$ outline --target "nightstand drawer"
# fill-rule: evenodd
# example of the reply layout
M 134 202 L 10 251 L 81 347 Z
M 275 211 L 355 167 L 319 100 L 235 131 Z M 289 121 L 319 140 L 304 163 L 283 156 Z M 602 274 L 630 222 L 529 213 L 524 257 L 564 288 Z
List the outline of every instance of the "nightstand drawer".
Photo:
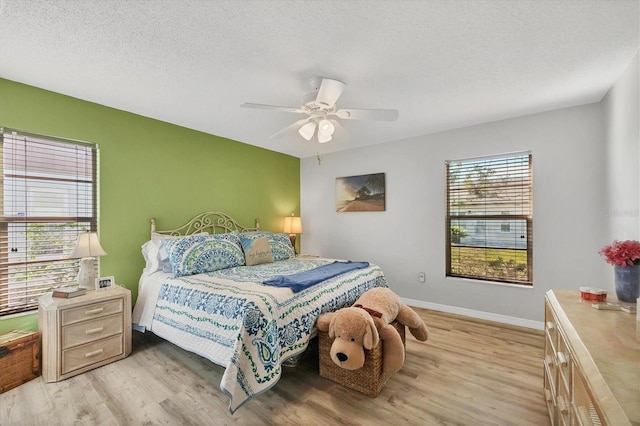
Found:
M 86 366 L 98 363 L 109 358 L 117 356 L 122 354 L 124 350 L 123 343 L 123 335 L 120 334 L 101 340 L 62 351 L 62 365 L 61 374 L 65 374 L 69 372 L 80 368 Z
M 89 304 L 85 306 L 63 310 L 61 314 L 62 316 L 62 326 L 72 324 L 81 321 L 94 318 L 102 317 L 123 311 L 123 299 L 121 298 L 112 300 Z
M 111 316 L 78 323 L 63 327 L 62 338 L 62 349 L 66 349 L 78 345 L 101 339 L 115 334 L 119 334 L 123 332 L 123 320 L 121 314 L 116 314 Z

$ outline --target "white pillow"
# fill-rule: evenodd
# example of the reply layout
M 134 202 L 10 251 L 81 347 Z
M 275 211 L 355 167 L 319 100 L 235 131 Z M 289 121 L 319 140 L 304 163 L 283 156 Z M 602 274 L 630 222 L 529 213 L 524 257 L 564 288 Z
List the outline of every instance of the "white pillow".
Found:
M 168 255 L 165 250 L 161 250 L 163 240 L 180 238 L 184 238 L 184 236 L 172 236 L 153 232 L 149 241 L 142 245 L 142 253 L 146 263 L 143 273 L 144 275 L 148 275 L 158 271 L 163 271 L 164 267 L 165 262 L 169 272 L 171 272 L 171 268 L 168 262 Z M 207 232 L 201 232 L 192 235 L 207 235 Z M 162 252 L 162 251 L 164 251 L 164 256 Z

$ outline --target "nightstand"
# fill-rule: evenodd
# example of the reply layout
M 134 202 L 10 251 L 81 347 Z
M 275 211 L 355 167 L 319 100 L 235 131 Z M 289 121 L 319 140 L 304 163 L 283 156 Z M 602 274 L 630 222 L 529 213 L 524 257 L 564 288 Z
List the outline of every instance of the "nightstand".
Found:
M 55 298 L 49 293 L 40 297 L 38 310 L 39 330 L 42 336 L 42 376 L 46 382 L 56 382 L 127 357 L 131 352 L 131 295 L 129 289 L 117 286 L 110 290 L 89 291 L 85 295 L 71 298 Z

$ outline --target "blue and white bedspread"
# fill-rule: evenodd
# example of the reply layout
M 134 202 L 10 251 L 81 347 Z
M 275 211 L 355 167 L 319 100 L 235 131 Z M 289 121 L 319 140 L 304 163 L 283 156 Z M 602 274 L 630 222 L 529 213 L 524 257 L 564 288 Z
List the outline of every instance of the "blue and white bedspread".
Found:
M 141 279 L 138 299 L 133 316 L 134 323 L 183 348 L 198 354 L 226 368 L 219 387 L 230 397 L 229 409 L 232 413 L 248 400 L 275 385 L 282 373 L 281 363 L 289 357 L 299 354 L 307 348 L 310 338 L 315 332 L 315 323 L 320 314 L 352 305 L 361 294 L 374 287 L 386 287 L 386 281 L 382 270 L 375 264 L 333 278 L 296 293 L 290 289 L 266 286 L 259 283 L 278 275 L 287 275 L 305 271 L 334 261 L 327 259 L 302 259 L 298 258 L 267 264 L 237 267 L 209 273 L 177 278 L 159 271 Z

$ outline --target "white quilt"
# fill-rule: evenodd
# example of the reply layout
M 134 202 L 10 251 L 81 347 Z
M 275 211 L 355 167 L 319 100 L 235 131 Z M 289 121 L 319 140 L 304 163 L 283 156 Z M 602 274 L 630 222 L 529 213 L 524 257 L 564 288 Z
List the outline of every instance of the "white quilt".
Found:
M 305 259 L 297 258 L 263 265 L 237 267 L 209 273 L 177 278 L 165 273 L 157 272 L 141 278 L 138 298 L 133 314 L 134 325 L 151 331 L 157 335 L 185 349 L 198 354 L 226 368 L 220 387 L 230 398 L 229 409 L 232 413 L 248 400 L 275 385 L 281 375 L 281 362 L 304 351 L 315 331 L 315 322 L 320 314 L 352 305 L 361 294 L 374 287 L 387 286 L 383 271 L 376 265 L 346 273 L 296 293 L 289 289 L 266 286 L 259 283 L 278 275 L 287 275 L 304 271 L 332 262 L 328 259 Z

